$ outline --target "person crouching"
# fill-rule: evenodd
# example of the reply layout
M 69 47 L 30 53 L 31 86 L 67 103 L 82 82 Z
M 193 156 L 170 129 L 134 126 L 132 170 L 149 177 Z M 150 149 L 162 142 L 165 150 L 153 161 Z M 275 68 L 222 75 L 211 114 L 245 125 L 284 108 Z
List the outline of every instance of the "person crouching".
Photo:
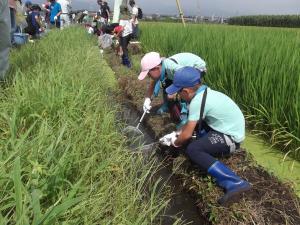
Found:
M 186 154 L 200 169 L 205 171 L 214 178 L 219 186 L 225 189 L 225 194 L 217 201 L 222 205 L 228 205 L 238 200 L 241 194 L 251 189 L 251 185 L 246 181 L 242 179 L 226 166 L 214 157 L 221 156 L 230 155 L 240 148 L 240 144 L 245 138 L 245 120 L 241 111 L 234 101 L 223 93 L 213 90 L 201 83 L 201 76 L 199 70 L 192 67 L 184 67 L 175 72 L 173 83 L 165 91 L 170 95 L 178 93 L 180 97 L 189 103 L 189 108 L 188 121 L 184 127 L 180 130 L 166 135 L 159 140 L 162 145 L 173 146 L 177 148 L 187 143 Z M 196 139 L 191 138 L 196 131 Z

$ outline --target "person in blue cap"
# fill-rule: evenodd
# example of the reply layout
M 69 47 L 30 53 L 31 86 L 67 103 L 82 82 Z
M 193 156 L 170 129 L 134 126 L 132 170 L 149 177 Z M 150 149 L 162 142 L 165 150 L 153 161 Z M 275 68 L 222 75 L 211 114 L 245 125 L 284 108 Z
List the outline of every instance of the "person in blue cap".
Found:
M 26 15 L 29 15 L 31 12 L 32 2 L 30 1 L 26 1 L 25 4 L 25 9 Z
M 179 69 L 185 66 L 190 66 L 195 68 L 199 70 L 203 76 L 206 72 L 206 64 L 204 60 L 198 56 L 194 54 L 186 52 L 176 54 L 168 58 L 162 58 L 159 53 L 155 52 L 149 52 L 142 58 L 141 63 L 141 72 L 138 77 L 139 80 L 144 80 L 148 75 L 150 78 L 150 83 L 146 95 L 143 107 L 143 110 L 149 112 L 151 108 L 151 97 L 153 96 L 157 97 L 162 88 L 163 92 L 163 99 L 164 101 L 161 107 L 158 109 L 157 114 L 161 114 L 167 112 L 171 109 L 169 113 L 174 113 L 174 109 L 178 107 L 173 107 L 175 102 L 176 105 L 179 102 L 174 101 L 167 97 L 165 90 L 173 81 L 174 73 Z M 181 101 L 179 104 L 180 111 L 178 116 L 180 121 L 177 125 L 177 127 L 180 127 L 186 123 L 187 119 L 186 120 L 187 108 L 185 102 Z
M 164 145 L 178 147 L 187 144 L 186 151 L 187 156 L 202 170 L 207 171 L 208 174 L 215 178 L 218 185 L 225 189 L 225 194 L 217 201 L 222 205 L 227 205 L 240 199 L 240 194 L 251 189 L 251 185 L 246 181 L 242 179 L 226 166 L 214 157 L 228 155 L 239 149 L 241 143 L 245 138 L 245 120 L 241 111 L 235 102 L 223 93 L 213 90 L 201 83 L 201 76 L 198 70 L 192 67 L 183 67 L 175 72 L 173 83 L 166 90 L 167 94 L 171 95 L 178 93 L 182 99 L 186 100 L 189 104 L 189 108 L 188 121 L 184 127 L 180 130 L 166 135 L 160 139 L 160 143 Z M 192 138 L 196 131 L 196 138 Z

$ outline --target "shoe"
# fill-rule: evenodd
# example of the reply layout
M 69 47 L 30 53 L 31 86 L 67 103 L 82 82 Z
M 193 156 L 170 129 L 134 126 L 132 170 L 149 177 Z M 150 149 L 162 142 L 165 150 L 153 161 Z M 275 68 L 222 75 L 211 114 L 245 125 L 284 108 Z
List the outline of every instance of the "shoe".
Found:
M 216 179 L 217 184 L 221 187 L 225 189 L 225 194 L 218 201 L 219 205 L 227 206 L 231 204 L 240 200 L 241 196 L 241 194 L 251 189 L 251 185 L 246 181 L 242 179 L 227 167 L 219 161 L 217 161 L 211 166 L 210 166 L 208 170 L 208 174 L 209 174 Z

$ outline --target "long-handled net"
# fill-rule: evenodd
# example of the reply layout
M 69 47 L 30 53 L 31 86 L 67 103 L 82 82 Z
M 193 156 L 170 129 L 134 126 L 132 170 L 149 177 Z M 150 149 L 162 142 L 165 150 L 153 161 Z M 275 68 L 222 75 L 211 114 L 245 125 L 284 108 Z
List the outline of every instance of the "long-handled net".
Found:
M 147 112 L 145 111 L 139 121 L 139 122 L 136 127 L 132 126 L 128 126 L 123 129 L 123 133 L 128 139 L 129 143 L 128 143 L 130 148 L 135 149 L 144 144 L 145 138 L 143 133 L 139 128 L 139 127 L 145 116 Z

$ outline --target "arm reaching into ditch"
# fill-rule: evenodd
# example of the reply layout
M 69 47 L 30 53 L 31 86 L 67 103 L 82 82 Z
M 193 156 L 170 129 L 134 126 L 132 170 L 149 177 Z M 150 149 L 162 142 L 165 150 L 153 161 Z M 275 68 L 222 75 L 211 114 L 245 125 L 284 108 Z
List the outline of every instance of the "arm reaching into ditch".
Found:
M 198 121 L 188 121 L 186 125 L 182 128 L 180 133 L 177 139 L 174 141 L 173 146 L 176 147 L 183 145 L 183 144 L 191 138 L 196 127 Z
M 160 139 L 160 143 L 164 145 L 169 146 L 179 147 L 181 146 L 192 137 L 193 133 L 194 130 L 197 124 L 197 121 L 190 121 L 179 131 L 175 131 L 171 133 L 166 135 Z
M 154 80 L 150 80 L 150 83 L 148 88 L 147 91 L 143 106 L 143 111 L 147 111 L 147 113 L 149 113 L 151 108 L 152 108 L 151 103 L 154 90 L 155 86 L 155 82 Z

